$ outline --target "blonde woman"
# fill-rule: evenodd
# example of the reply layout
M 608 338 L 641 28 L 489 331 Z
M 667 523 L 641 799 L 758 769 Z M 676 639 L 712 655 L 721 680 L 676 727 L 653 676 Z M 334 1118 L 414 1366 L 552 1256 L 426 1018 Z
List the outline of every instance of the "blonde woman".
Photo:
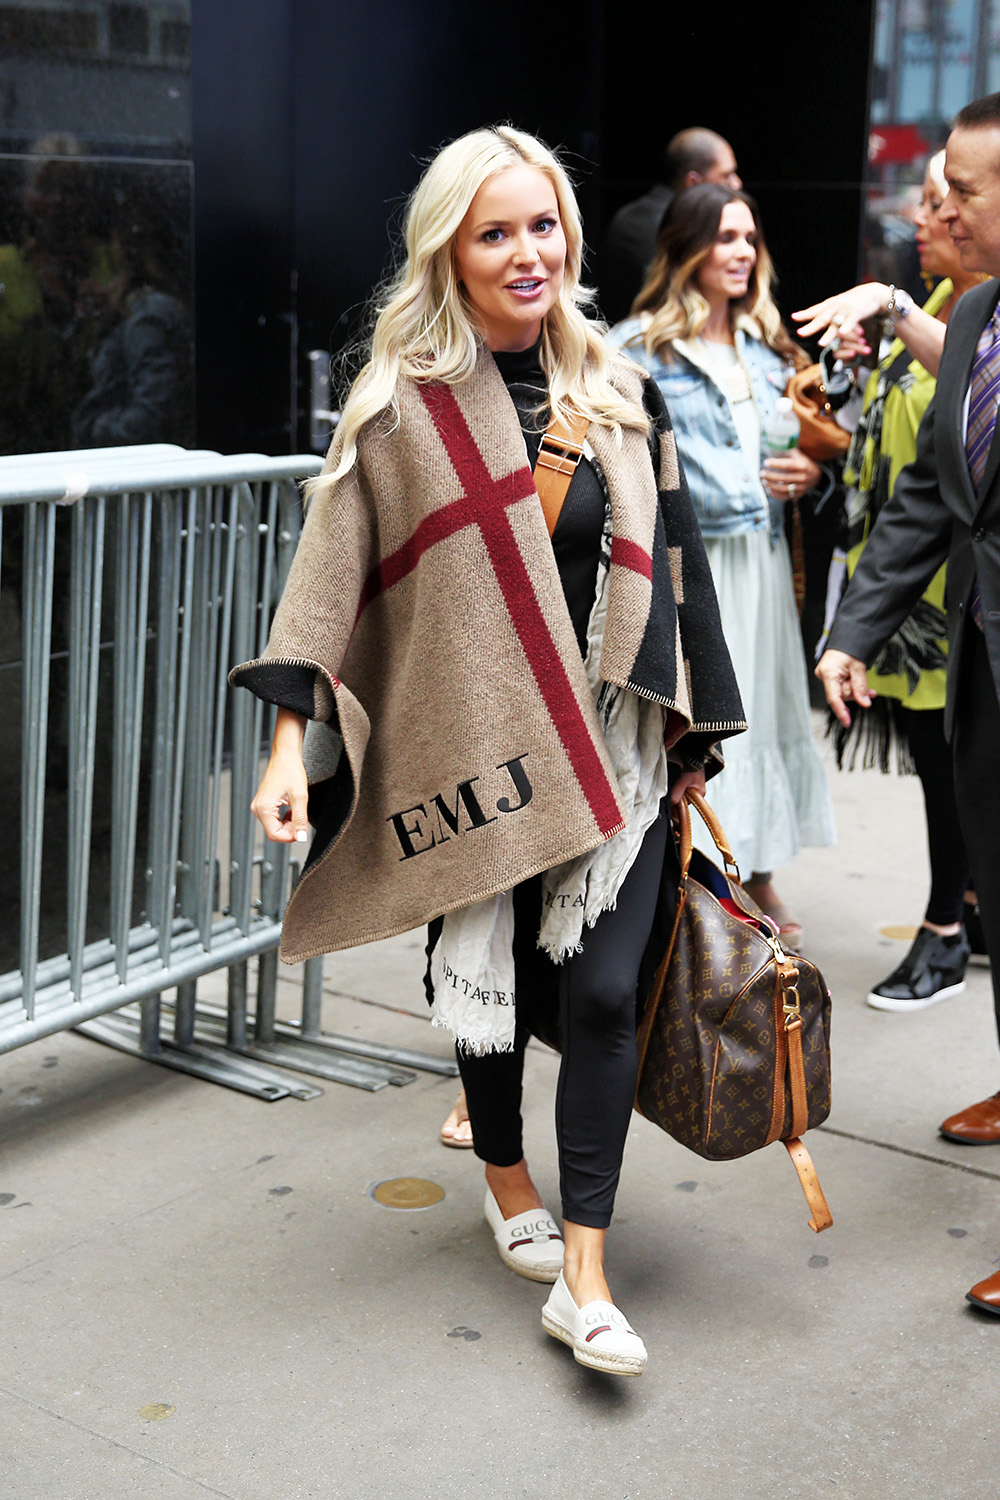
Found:
M 803 930 L 775 890 L 771 871 L 790 862 L 802 845 L 825 845 L 834 842 L 832 805 L 824 769 L 811 735 L 806 671 L 793 596 L 791 570 L 783 523 L 785 503 L 826 481 L 818 465 L 797 449 L 777 458 L 764 453 L 762 432 L 795 367 L 807 361 L 783 327 L 770 291 L 773 273 L 754 202 L 745 193 L 717 184 L 700 184 L 677 196 L 665 217 L 647 282 L 633 306 L 634 316 L 614 329 L 610 338 L 653 377 L 667 402 L 708 556 L 749 725 L 749 734 L 735 744 L 709 794 L 732 844 L 748 893 L 775 920 L 787 945 L 799 945 Z
M 265 656 L 236 670 L 233 678 L 280 705 L 271 759 L 252 806 L 270 839 L 293 840 L 316 828 L 311 854 L 284 918 L 283 955 L 291 961 L 431 922 L 433 1017 L 455 1034 L 476 1152 L 486 1165 L 486 1215 L 503 1262 L 526 1278 L 554 1283 L 542 1323 L 584 1363 L 612 1373 L 641 1374 L 647 1351 L 614 1302 L 604 1274 L 604 1250 L 635 1088 L 638 969 L 673 881 L 665 801 L 704 780 L 718 737 L 738 731 L 743 719 L 702 548 L 656 386 L 609 349 L 582 311 L 580 222 L 570 183 L 554 155 L 532 136 L 504 127 L 475 131 L 442 150 L 427 169 L 408 207 L 405 262 L 376 319 L 369 362 L 352 389 L 323 475 L 313 485 L 305 527 Z M 558 997 L 563 1049 L 556 1109 L 564 1230 L 546 1212 L 529 1172 L 521 1140 L 520 1093 L 528 1001 Z M 531 473 L 541 437 L 553 412 L 585 422 L 587 440 L 550 539 Z

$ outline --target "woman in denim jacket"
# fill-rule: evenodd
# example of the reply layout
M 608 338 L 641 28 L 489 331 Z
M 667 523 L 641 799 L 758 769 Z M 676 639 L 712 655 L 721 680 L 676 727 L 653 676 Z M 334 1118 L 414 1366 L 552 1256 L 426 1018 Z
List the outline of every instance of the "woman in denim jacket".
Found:
M 779 457 L 764 455 L 762 433 L 794 367 L 807 361 L 782 326 L 770 289 L 773 274 L 753 200 L 741 192 L 706 182 L 676 197 L 661 227 L 656 256 L 631 318 L 614 329 L 609 337 L 655 377 L 670 410 L 681 458 L 705 541 L 750 731 L 727 747 L 727 769 L 714 780 L 709 796 L 726 830 L 752 898 L 775 919 L 788 946 L 801 942 L 802 931 L 773 889 L 771 870 L 790 861 L 802 844 L 827 845 L 834 841 L 832 806 L 824 769 L 810 732 L 808 689 L 784 529 L 784 504 L 823 481 L 819 466 L 796 449 Z

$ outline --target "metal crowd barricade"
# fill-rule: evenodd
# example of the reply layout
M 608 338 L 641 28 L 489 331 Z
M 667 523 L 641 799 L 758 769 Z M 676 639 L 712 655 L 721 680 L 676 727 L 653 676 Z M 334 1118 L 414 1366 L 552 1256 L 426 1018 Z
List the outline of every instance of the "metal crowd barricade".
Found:
M 452 1061 L 321 1033 L 322 960 L 306 964 L 300 1018 L 292 1024 L 276 1020 L 277 954 L 281 915 L 296 868 L 288 846 L 264 845 L 248 811 L 275 711 L 226 683 L 230 665 L 259 654 L 296 545 L 301 509 L 297 480 L 319 470 L 316 457 L 228 456 L 159 445 L 0 459 L 0 637 L 8 712 L 0 715 L 9 753 L 19 745 L 20 779 L 6 790 L 21 809 L 19 930 L 6 932 L 8 972 L 0 973 L 0 1053 L 70 1027 L 155 1061 L 269 1099 L 313 1096 L 318 1088 L 287 1076 L 284 1067 L 372 1089 L 412 1081 L 414 1067 L 454 1074 Z M 228 969 L 227 1006 L 197 1006 L 196 988 L 200 976 Z M 248 1009 L 248 965 L 257 960 L 255 1013 Z

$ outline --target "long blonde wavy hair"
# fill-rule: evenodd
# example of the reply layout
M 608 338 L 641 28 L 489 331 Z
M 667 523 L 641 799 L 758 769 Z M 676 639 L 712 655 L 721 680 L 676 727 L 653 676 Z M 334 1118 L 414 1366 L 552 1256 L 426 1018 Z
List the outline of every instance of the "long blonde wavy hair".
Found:
M 776 274 L 763 237 L 757 205 L 748 194 L 714 183 L 700 183 L 679 193 L 671 203 L 659 231 L 656 251 L 645 282 L 632 307 L 633 314 L 648 313 L 650 317 L 640 337 L 648 351 L 668 361 L 672 357 L 670 346 L 674 340 L 698 337 L 708 320 L 711 308 L 698 287 L 697 273 L 715 244 L 723 211 L 730 203 L 743 203 L 749 208 L 755 225 L 757 254 L 745 296 L 731 303 L 731 320 L 743 312 L 755 320 L 767 344 L 800 368 L 810 360 L 785 329 L 772 295 Z
M 396 418 L 395 393 L 400 376 L 458 384 L 472 375 L 484 337 L 482 326 L 455 270 L 454 252 L 457 231 L 483 181 L 523 162 L 543 172 L 553 184 L 567 249 L 562 289 L 543 322 L 540 358 L 547 379 L 551 406 L 566 415 L 575 412 L 621 436 L 623 427 L 648 431 L 648 419 L 641 405 L 625 398 L 610 381 L 613 367 L 632 366 L 603 340 L 601 328 L 583 314 L 595 294 L 580 284 L 583 249 L 582 224 L 570 180 L 554 153 L 537 138 L 506 125 L 472 131 L 444 147 L 427 167 L 409 202 L 405 220 L 405 261 L 389 285 L 375 319 L 369 358 L 352 386 L 337 431 L 337 466 L 306 485 L 307 496 L 332 485 L 354 467 L 361 428 L 388 409 Z

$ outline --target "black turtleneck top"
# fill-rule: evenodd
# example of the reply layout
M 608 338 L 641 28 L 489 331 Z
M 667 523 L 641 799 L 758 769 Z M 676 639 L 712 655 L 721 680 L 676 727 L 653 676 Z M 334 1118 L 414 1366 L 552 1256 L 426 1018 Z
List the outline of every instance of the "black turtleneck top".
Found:
M 553 551 L 581 654 L 585 655 L 587 627 L 595 596 L 597 569 L 605 515 L 605 492 L 603 480 L 585 456 L 573 476 L 552 537 Z M 521 352 L 493 351 L 493 356 L 516 409 L 527 450 L 529 464 L 534 468 L 541 438 L 550 418 L 547 384 L 540 362 L 540 344 Z

